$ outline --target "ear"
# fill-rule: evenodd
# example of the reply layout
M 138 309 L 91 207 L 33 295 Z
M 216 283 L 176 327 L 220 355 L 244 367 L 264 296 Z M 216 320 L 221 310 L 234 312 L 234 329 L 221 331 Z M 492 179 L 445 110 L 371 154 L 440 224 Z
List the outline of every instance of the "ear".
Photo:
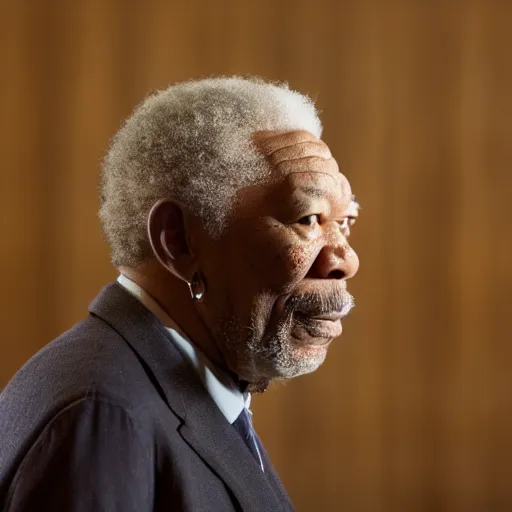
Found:
M 186 221 L 182 207 L 174 201 L 163 199 L 156 203 L 152 208 L 149 214 L 147 227 L 149 240 L 154 254 L 160 263 L 164 267 L 174 275 L 185 282 L 189 282 L 196 267 L 196 256 L 191 246 L 190 227 Z

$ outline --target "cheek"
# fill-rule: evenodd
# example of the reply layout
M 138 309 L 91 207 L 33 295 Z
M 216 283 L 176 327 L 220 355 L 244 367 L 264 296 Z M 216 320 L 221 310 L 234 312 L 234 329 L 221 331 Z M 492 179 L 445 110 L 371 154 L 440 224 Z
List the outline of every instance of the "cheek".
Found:
M 270 279 L 269 285 L 273 289 L 280 292 L 287 292 L 303 279 L 308 272 L 314 260 L 317 249 L 315 244 L 311 243 L 305 243 L 303 241 L 292 243 L 280 244 L 274 248 L 272 262 L 267 264 L 263 267 L 263 271 Z
M 251 289 L 253 292 L 267 290 L 280 293 L 302 279 L 307 273 L 314 261 L 318 248 L 318 241 L 301 239 L 285 230 L 280 226 L 274 226 L 273 228 L 259 231 L 253 231 L 251 237 L 244 240 L 245 243 L 237 243 L 236 248 L 237 262 L 233 267 L 231 279 L 235 281 L 242 280 L 246 285 L 247 290 Z
M 300 278 L 307 273 L 313 262 L 314 258 L 315 248 L 312 244 L 306 245 L 291 245 L 286 254 L 286 259 L 289 263 L 290 278 Z

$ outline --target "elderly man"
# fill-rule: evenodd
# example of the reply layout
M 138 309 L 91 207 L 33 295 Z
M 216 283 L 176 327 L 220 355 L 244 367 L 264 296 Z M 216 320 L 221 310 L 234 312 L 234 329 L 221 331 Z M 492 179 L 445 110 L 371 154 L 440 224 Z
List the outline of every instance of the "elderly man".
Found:
M 235 77 L 192 81 L 175 85 L 148 98 L 134 112 L 114 138 L 103 164 L 100 216 L 119 278 L 102 290 L 90 307 L 88 316 L 33 357 L 3 390 L 0 401 L 0 509 L 7 511 L 226 511 L 266 512 L 294 509 L 251 423 L 250 392 L 263 392 L 274 379 L 287 379 L 314 371 L 324 361 L 330 341 L 342 333 L 341 320 L 354 305 L 345 283 L 358 269 L 358 258 L 347 241 L 358 211 L 348 181 L 341 173 L 328 147 L 320 139 L 321 125 L 310 99 L 281 85 Z

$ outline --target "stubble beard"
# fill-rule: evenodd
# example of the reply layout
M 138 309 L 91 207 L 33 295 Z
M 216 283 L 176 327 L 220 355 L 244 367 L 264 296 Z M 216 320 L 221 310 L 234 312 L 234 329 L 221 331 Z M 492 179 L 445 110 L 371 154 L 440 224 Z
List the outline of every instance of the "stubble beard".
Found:
M 235 315 L 224 321 L 221 330 L 233 371 L 242 379 L 248 382 L 255 388 L 266 388 L 271 380 L 283 380 L 310 373 L 316 370 L 326 360 L 327 346 L 301 344 L 291 336 L 296 323 L 295 312 L 301 312 L 312 316 L 353 307 L 354 303 L 353 297 L 344 289 L 339 288 L 327 296 L 318 293 L 298 294 L 291 297 L 287 300 L 283 311 L 271 332 L 267 332 L 273 306 L 275 302 L 272 293 L 261 293 L 252 304 L 252 315 L 250 321 L 244 325 Z
M 274 332 L 266 336 L 256 320 L 252 320 L 249 325 L 243 325 L 234 317 L 223 322 L 223 334 L 230 361 L 236 361 L 233 369 L 239 378 L 248 382 L 252 391 L 264 391 L 272 380 L 284 380 L 313 372 L 325 361 L 327 348 L 302 346 L 294 343 L 291 334 L 294 324 L 294 316 L 293 311 L 288 311 L 279 321 Z

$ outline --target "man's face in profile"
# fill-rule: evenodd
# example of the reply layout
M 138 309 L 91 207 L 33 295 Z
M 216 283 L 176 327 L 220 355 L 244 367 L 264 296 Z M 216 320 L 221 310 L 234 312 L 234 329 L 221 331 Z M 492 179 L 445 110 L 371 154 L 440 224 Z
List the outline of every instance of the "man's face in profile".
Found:
M 342 332 L 341 320 L 351 309 L 354 300 L 346 290 L 346 280 L 355 275 L 359 265 L 358 257 L 348 244 L 350 228 L 357 216 L 357 207 L 348 181 L 340 171 L 326 144 L 305 131 L 285 133 L 258 132 L 254 139 L 257 147 L 266 157 L 273 169 L 269 179 L 241 190 L 238 195 L 229 226 L 220 240 L 205 242 L 202 266 L 208 278 L 208 292 L 201 306 L 204 319 L 217 340 L 222 340 L 224 353 L 229 365 L 243 379 L 253 382 L 267 381 L 276 378 L 288 378 L 314 371 L 324 361 L 329 343 Z

